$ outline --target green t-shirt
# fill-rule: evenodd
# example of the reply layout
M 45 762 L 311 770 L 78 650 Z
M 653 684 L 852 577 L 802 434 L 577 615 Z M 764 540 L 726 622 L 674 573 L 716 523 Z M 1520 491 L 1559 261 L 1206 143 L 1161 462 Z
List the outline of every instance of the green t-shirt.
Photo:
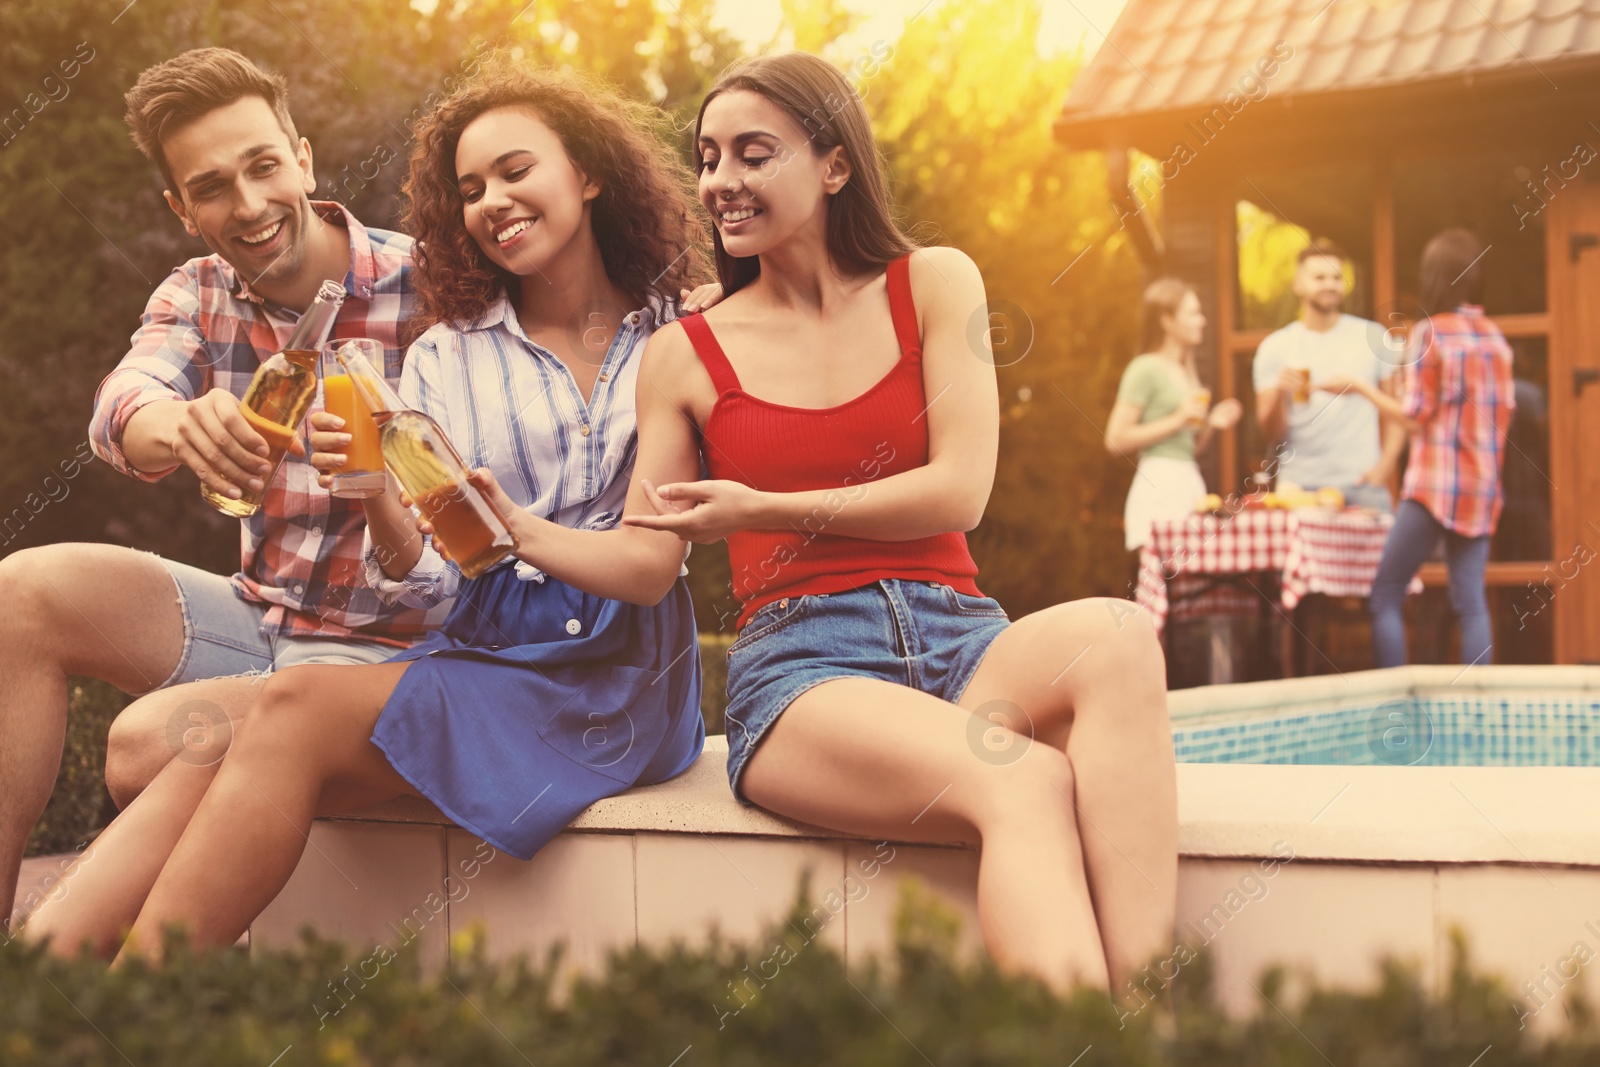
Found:
M 1182 372 L 1163 356 L 1148 353 L 1136 356 L 1125 369 L 1116 396 L 1117 403 L 1131 403 L 1141 408 L 1140 425 L 1171 415 L 1188 393 L 1182 382 Z M 1139 457 L 1154 456 L 1193 461 L 1195 452 L 1195 429 L 1187 426 L 1182 430 L 1142 451 Z

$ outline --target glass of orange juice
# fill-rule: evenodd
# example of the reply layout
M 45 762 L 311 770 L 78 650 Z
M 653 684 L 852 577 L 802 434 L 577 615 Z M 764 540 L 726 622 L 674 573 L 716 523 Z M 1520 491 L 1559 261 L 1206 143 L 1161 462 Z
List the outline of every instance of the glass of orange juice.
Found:
M 368 408 L 354 387 L 351 379 L 337 360 L 336 353 L 349 345 L 375 367 L 384 366 L 384 347 L 380 341 L 364 338 L 330 341 L 322 347 L 324 410 L 344 419 L 344 431 L 353 437 L 346 449 L 347 462 L 332 474 L 331 494 L 336 497 L 359 499 L 382 495 L 386 485 L 386 475 L 378 428 Z

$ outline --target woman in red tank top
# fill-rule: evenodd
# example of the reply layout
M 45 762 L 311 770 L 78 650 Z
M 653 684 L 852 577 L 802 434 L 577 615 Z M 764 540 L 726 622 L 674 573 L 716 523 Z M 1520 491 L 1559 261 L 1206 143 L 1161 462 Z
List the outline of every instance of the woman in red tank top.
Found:
M 729 651 L 728 770 L 736 797 L 797 820 L 880 839 L 964 842 L 980 845 L 979 906 L 985 943 L 1001 967 L 1038 976 L 1062 992 L 1080 983 L 1119 990 L 1154 955 L 1173 952 L 1176 864 L 1175 776 L 1161 648 L 1147 619 L 1124 600 L 1079 600 L 1012 621 L 978 589 L 964 534 L 980 521 L 992 486 L 998 443 L 998 402 L 982 278 L 969 258 L 953 248 L 916 248 L 894 225 L 865 110 L 843 77 L 822 59 L 792 53 L 747 61 L 726 73 L 702 106 L 696 130 L 701 200 L 713 218 L 724 303 L 656 333 L 641 365 L 637 476 L 657 514 L 629 513 L 623 523 L 707 543 L 727 537 L 741 611 L 741 634 Z M 670 576 L 640 574 L 646 589 L 666 589 Z M 693 479 L 699 448 L 711 478 Z

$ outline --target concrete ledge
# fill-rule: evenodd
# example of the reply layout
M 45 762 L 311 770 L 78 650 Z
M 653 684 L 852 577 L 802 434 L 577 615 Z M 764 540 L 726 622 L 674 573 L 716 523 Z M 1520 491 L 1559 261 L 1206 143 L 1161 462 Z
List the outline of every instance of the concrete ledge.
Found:
M 1278 844 L 1287 841 L 1298 858 L 1342 862 L 1415 863 L 1501 863 L 1600 867 L 1600 835 L 1592 819 L 1600 799 L 1600 768 L 1398 767 L 1180 763 L 1178 767 L 1179 853 L 1196 858 L 1271 858 Z M 634 789 L 592 805 L 568 827 L 573 832 L 656 833 L 825 840 L 858 840 L 851 835 L 790 820 L 736 802 L 726 784 L 726 738 L 714 734 L 692 769 L 669 782 Z M 424 801 L 406 798 L 332 821 L 409 823 L 449 827 L 454 825 Z
M 1270 858 L 1279 842 L 1288 842 L 1299 859 L 1343 862 L 1414 863 L 1492 863 L 1600 867 L 1600 833 L 1592 821 L 1600 796 L 1600 768 L 1389 767 L 1179 763 L 1179 855 L 1200 858 Z M 851 835 L 790 820 L 735 802 L 726 786 L 724 741 L 716 736 L 692 769 L 668 783 L 635 789 L 592 805 L 570 825 L 569 832 L 646 832 L 860 841 Z M 455 825 L 423 801 L 407 798 L 327 821 L 408 823 L 450 827 Z
M 1299 859 L 1349 862 L 1494 863 L 1600 867 L 1600 834 L 1593 822 L 1600 795 L 1600 768 L 1528 767 L 1356 767 L 1332 765 L 1178 764 L 1179 854 L 1194 857 L 1267 857 L 1276 841 L 1288 842 Z

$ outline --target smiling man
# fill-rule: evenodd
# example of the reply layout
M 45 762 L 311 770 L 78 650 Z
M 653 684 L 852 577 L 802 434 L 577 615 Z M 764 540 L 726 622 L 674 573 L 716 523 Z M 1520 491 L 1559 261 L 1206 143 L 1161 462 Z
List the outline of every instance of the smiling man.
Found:
M 332 498 L 303 456 L 288 456 L 258 513 L 242 521 L 241 571 L 228 578 L 117 545 L 61 544 L 18 552 L 0 561 L 0 679 L 0 927 L 11 914 L 18 867 L 27 834 L 47 803 L 59 764 L 66 722 L 67 674 L 89 675 L 143 696 L 113 726 L 106 778 L 118 803 L 126 803 L 175 755 L 193 762 L 213 762 L 225 748 L 231 717 L 247 707 L 262 673 L 299 662 L 376 662 L 409 645 L 444 613 L 384 605 L 362 579 L 363 511 L 359 502 Z M 363 226 L 339 205 L 308 200 L 315 186 L 310 145 L 293 126 L 284 80 L 227 49 L 190 51 L 143 72 L 125 98 L 134 142 L 161 172 L 167 202 L 186 230 L 212 251 L 177 268 L 152 294 L 130 349 L 99 389 L 89 438 L 96 454 L 129 476 L 153 482 L 185 466 L 218 493 L 232 495 L 266 475 L 265 443 L 241 417 L 239 400 L 260 362 L 280 349 L 324 279 L 340 281 L 349 293 L 334 324 L 333 337 L 375 337 L 386 347 L 386 373 L 398 385 L 401 324 L 411 312 L 411 239 Z
M 1292 288 L 1301 305 L 1298 319 L 1264 338 L 1252 363 L 1258 420 L 1269 443 L 1284 443 L 1277 472 L 1279 487 L 1292 483 L 1306 489 L 1337 487 L 1349 503 L 1384 511 L 1393 510 L 1389 487 L 1406 433 L 1392 418 L 1380 418 L 1375 408 L 1358 394 L 1340 395 L 1315 388 L 1321 379 L 1344 376 L 1368 382 L 1393 395 L 1398 386 L 1398 357 L 1386 346 L 1384 329 L 1380 324 L 1342 312 L 1345 295 L 1345 254 L 1327 241 L 1307 245 L 1299 254 Z

